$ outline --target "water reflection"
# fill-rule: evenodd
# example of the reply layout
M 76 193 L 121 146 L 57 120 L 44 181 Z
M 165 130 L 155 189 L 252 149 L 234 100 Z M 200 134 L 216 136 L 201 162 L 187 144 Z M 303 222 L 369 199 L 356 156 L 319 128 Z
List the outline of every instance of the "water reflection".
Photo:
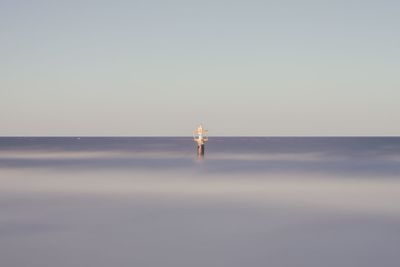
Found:
M 199 154 L 197 160 L 206 159 L 204 164 L 198 165 L 194 159 L 196 153 L 190 138 L 82 138 L 78 140 L 73 138 L 0 138 L 0 168 L 13 168 L 88 169 L 118 169 L 147 170 L 180 169 L 194 172 L 226 174 L 240 173 L 245 174 L 254 174 L 283 172 L 296 173 L 310 172 L 329 173 L 345 175 L 350 174 L 370 176 L 400 176 L 400 138 L 214 138 L 209 141 L 206 158 Z
M 397 266 L 399 261 L 398 248 L 400 244 L 400 182 L 399 176 L 400 138 L 214 138 L 209 141 L 205 158 L 197 158 L 191 138 L 59 138 L 0 138 L 0 262 L 5 266 L 231 266 L 371 266 Z

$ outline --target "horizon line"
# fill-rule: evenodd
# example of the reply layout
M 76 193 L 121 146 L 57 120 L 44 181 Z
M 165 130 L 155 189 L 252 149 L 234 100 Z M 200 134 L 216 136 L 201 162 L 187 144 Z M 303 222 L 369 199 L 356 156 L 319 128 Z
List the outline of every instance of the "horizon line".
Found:
M 189 135 L 4 135 L 0 135 L 0 138 L 61 138 L 117 138 L 115 137 L 124 138 L 161 138 L 159 137 L 166 138 L 182 138 L 186 137 L 191 139 L 193 137 Z M 222 138 L 242 138 L 240 137 L 249 138 L 280 138 L 284 137 L 291 138 L 301 138 L 324 137 L 328 138 L 337 137 L 341 138 L 352 137 L 364 138 L 373 137 L 400 137 L 400 135 L 207 135 L 211 138 L 215 137 L 218 138 L 224 137 Z

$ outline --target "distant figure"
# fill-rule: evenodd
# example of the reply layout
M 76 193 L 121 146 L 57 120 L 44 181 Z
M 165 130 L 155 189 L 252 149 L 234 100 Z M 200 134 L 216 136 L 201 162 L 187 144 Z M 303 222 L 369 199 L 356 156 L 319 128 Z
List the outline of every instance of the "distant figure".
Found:
M 193 137 L 195 142 L 197 143 L 197 154 L 199 157 L 203 157 L 204 156 L 205 148 L 205 142 L 209 141 L 208 140 L 207 133 L 208 131 L 204 129 L 202 125 L 200 125 L 193 133 Z

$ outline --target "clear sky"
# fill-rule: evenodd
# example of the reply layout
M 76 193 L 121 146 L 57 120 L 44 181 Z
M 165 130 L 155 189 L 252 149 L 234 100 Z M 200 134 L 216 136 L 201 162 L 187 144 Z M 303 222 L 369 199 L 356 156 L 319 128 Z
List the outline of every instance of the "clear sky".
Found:
M 385 0 L 365 1 L 343 0 L 322 1 L 300 0 L 252 1 L 204 0 L 200 1 L 178 0 L 109 1 L 1 0 L 0 5 L 0 135 L 191 135 L 192 130 L 202 121 L 213 135 L 400 135 L 400 2 Z

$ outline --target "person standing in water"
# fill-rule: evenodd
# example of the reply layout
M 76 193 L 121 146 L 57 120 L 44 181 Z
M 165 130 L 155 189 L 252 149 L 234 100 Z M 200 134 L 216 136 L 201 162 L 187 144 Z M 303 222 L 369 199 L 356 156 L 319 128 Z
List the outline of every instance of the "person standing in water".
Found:
M 194 140 L 197 144 L 197 155 L 200 157 L 204 156 L 205 148 L 205 142 L 209 141 L 208 140 L 207 133 L 208 131 L 204 129 L 202 125 L 201 125 L 193 132 L 193 136 Z

